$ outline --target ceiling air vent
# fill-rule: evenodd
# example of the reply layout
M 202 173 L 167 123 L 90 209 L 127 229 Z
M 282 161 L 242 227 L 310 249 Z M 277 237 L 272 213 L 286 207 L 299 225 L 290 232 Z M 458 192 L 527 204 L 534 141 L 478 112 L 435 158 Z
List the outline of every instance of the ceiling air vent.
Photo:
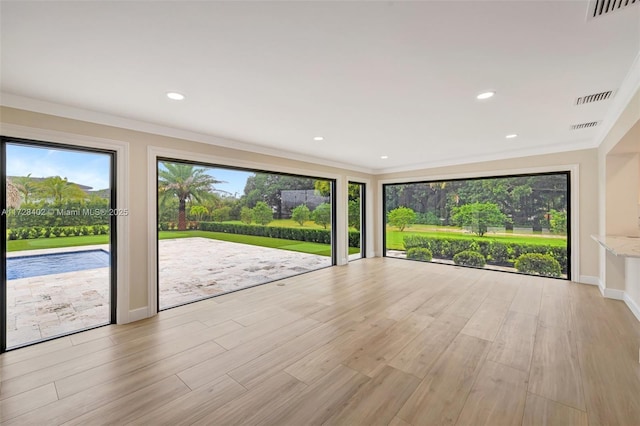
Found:
M 594 122 L 589 122 L 571 125 L 571 129 L 574 130 L 576 130 L 590 128 L 597 126 L 600 123 L 596 121 Z
M 635 4 L 636 5 L 640 4 L 640 0 L 590 0 L 588 5 L 587 20 L 589 20 L 604 16 L 613 12 L 619 11 L 629 7 Z
M 580 105 L 594 102 L 603 101 L 608 99 L 612 96 L 613 92 L 611 91 L 608 91 L 604 92 L 578 97 L 576 101 L 576 105 Z

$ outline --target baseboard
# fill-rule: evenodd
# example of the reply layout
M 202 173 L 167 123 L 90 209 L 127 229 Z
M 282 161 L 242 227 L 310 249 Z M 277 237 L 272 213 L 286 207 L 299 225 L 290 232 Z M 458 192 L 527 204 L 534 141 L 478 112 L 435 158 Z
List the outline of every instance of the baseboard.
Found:
M 593 276 L 580 275 L 579 278 L 578 282 L 584 284 L 600 286 L 600 281 L 599 277 Z
M 604 291 L 604 297 L 617 300 L 624 300 L 626 295 L 626 293 L 622 290 L 613 289 L 605 288 Z
M 627 306 L 638 320 L 640 322 L 640 307 L 635 301 L 630 298 L 626 292 L 622 290 L 612 289 L 605 288 L 598 278 L 597 284 L 602 295 L 604 297 L 612 299 L 624 301 Z M 583 276 L 581 276 L 581 281 L 582 283 Z
M 146 307 L 141 307 L 143 308 L 139 308 L 132 310 L 129 311 L 129 322 L 133 322 L 141 320 L 149 317 L 148 312 L 148 308 Z
M 624 296 L 623 300 L 639 322 L 640 320 L 640 306 L 625 293 Z

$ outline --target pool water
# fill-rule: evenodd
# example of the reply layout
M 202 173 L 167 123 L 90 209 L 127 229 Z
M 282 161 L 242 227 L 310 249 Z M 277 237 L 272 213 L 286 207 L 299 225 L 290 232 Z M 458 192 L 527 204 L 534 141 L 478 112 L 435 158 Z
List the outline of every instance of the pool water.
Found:
M 38 276 L 55 274 L 78 271 L 97 268 L 109 267 L 110 263 L 110 256 L 108 252 L 104 250 L 88 250 L 81 251 L 52 254 L 12 257 L 7 258 L 7 280 L 26 278 Z

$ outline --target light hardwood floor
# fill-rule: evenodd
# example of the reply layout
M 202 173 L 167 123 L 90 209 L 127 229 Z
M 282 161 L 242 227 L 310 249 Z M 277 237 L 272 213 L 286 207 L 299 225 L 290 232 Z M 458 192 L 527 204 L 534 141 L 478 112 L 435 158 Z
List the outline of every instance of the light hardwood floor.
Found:
M 0 355 L 0 423 L 9 425 L 94 424 L 327 425 L 628 425 L 640 425 L 640 324 L 622 302 L 602 298 L 597 288 L 564 281 L 392 259 L 357 260 L 346 267 L 329 268 L 247 290 L 165 311 L 153 318 L 122 326 L 108 326 Z

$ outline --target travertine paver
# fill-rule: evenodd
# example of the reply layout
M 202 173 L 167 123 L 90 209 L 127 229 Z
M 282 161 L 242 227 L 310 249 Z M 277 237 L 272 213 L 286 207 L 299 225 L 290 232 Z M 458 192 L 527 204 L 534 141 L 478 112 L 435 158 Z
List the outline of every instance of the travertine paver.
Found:
M 331 265 L 329 257 L 199 238 L 187 238 L 171 240 L 160 240 L 159 245 L 160 270 L 159 274 L 161 309 L 212 295 L 283 278 Z M 46 338 L 109 322 L 109 268 L 99 268 L 88 270 L 12 280 L 7 281 L 7 344 L 9 348 Z M 68 248 L 8 253 L 9 257 L 61 252 L 100 249 L 108 250 L 109 246 L 85 246 Z
M 159 248 L 159 269 L 160 305 L 161 309 L 219 293 L 226 292 L 299 274 L 331 265 L 330 257 L 221 241 L 202 238 L 189 238 L 187 239 L 161 240 Z

